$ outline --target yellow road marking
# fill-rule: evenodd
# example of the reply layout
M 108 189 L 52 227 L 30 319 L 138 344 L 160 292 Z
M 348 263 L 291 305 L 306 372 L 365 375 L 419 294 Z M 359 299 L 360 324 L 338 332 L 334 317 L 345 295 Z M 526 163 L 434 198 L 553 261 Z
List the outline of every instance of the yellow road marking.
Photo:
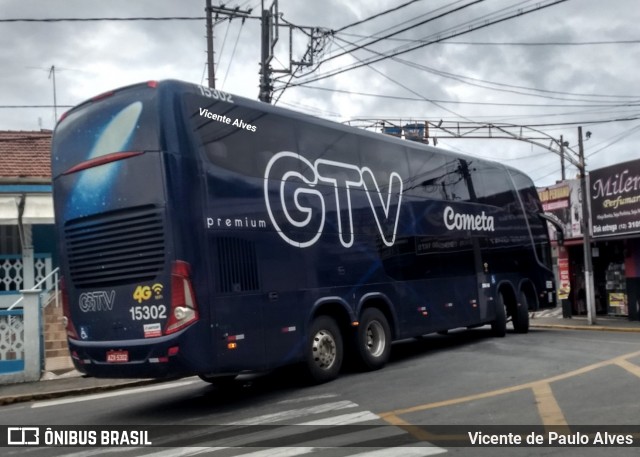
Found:
M 624 360 L 619 360 L 615 362 L 615 364 L 621 367 L 630 372 L 638 377 L 640 377 L 640 366 L 631 363 L 627 360 L 622 359 Z
M 545 428 L 552 427 L 563 426 L 563 430 L 560 431 L 566 434 L 570 432 L 569 428 L 563 413 L 554 395 L 550 384 L 546 382 L 541 382 L 535 384 L 532 388 L 536 401 L 536 403 L 540 417 Z
M 571 378 L 606 366 L 617 365 L 640 377 L 640 367 L 631 363 L 626 360 L 640 355 L 640 350 L 607 360 L 589 365 L 572 371 L 547 378 L 522 384 L 466 396 L 399 409 L 379 414 L 381 418 L 393 425 L 412 428 L 406 430 L 414 436 L 422 440 L 429 436 L 434 436 L 419 427 L 414 426 L 398 417 L 402 415 L 465 403 L 529 389 L 533 390 L 538 406 L 538 410 L 544 426 L 568 426 L 561 410 L 551 390 L 550 383 Z

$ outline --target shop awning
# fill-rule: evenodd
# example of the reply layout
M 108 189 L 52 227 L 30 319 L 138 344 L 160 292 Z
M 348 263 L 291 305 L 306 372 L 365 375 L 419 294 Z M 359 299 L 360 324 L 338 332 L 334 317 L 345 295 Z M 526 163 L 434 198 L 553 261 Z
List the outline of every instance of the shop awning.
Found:
M 18 206 L 19 196 L 0 196 L 0 225 L 18 225 Z
M 24 196 L 25 200 L 24 211 L 22 217 L 23 224 L 54 224 L 54 218 L 52 194 L 28 194 Z M 18 208 L 22 195 L 7 195 L 5 196 L 0 196 L 0 225 L 18 225 L 19 213 Z
M 53 200 L 50 194 L 46 195 L 27 195 L 23 216 L 23 224 L 54 224 L 54 219 Z

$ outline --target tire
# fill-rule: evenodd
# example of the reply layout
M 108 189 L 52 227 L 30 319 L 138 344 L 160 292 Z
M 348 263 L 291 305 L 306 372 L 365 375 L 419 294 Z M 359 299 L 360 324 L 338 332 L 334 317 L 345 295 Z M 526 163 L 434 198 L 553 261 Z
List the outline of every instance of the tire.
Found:
M 391 349 L 391 331 L 387 320 L 384 314 L 379 310 L 375 308 L 369 308 L 364 310 L 361 317 L 359 326 L 357 327 L 355 348 L 358 361 L 361 368 L 367 371 L 377 370 L 385 366 L 389 358 Z
M 305 349 L 305 361 L 307 374 L 311 382 L 317 384 L 327 382 L 336 378 L 339 374 L 343 360 L 344 355 L 343 350 L 343 339 L 335 320 L 328 316 L 319 316 L 311 324 L 309 331 Z
M 505 301 L 502 293 L 498 293 L 498 298 L 495 303 L 495 307 L 496 315 L 495 320 L 491 322 L 491 329 L 494 336 L 499 337 L 505 337 L 506 333 L 506 325 L 507 321 L 506 314 Z
M 529 321 L 528 304 L 528 300 L 525 293 L 521 291 L 520 295 L 520 299 L 516 306 L 515 312 L 513 313 L 512 320 L 513 326 L 516 333 L 527 333 L 529 330 Z

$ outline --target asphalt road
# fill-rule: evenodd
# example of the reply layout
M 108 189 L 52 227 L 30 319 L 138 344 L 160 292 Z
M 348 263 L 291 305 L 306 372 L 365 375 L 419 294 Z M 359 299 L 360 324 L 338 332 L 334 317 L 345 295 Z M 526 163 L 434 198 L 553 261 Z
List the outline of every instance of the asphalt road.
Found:
M 370 373 L 346 372 L 336 381 L 318 386 L 304 386 L 292 369 L 261 376 L 245 376 L 234 388 L 222 391 L 195 378 L 105 393 L 0 407 L 0 424 L 21 426 L 40 425 L 60 429 L 63 424 L 79 430 L 84 426 L 115 429 L 121 426 L 151 430 L 154 447 L 100 448 L 4 448 L 3 455 L 63 456 L 88 456 L 116 452 L 123 455 L 175 456 L 180 455 L 248 456 L 252 457 L 309 455 L 378 457 L 442 455 L 479 456 L 507 455 L 538 456 L 638 455 L 640 439 L 640 341 L 637 333 L 594 332 L 536 329 L 525 335 L 509 334 L 504 338 L 492 338 L 487 327 L 398 343 L 393 346 L 392 359 L 385 369 Z M 605 439 L 631 440 L 635 447 L 617 446 L 583 447 L 571 443 L 586 438 L 591 445 L 597 431 L 607 432 Z M 558 434 L 551 447 L 508 442 L 516 437 L 547 440 Z M 502 440 L 510 445 L 501 448 L 472 446 L 470 433 L 478 440 Z

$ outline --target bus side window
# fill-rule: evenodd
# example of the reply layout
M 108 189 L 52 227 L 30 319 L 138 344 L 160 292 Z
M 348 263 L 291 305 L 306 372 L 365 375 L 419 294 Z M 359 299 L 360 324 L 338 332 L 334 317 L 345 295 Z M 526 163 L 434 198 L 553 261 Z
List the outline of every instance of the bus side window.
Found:
M 483 204 L 499 207 L 508 210 L 514 211 L 513 205 L 515 201 L 515 197 L 511 183 L 508 179 L 505 179 L 505 169 L 492 164 L 480 163 L 477 161 L 471 161 L 470 166 L 470 175 L 477 202 Z M 519 212 L 521 208 L 517 207 L 515 211 Z
M 407 192 L 411 195 L 422 198 L 437 200 L 460 201 L 467 201 L 471 199 L 467 179 L 465 179 L 465 168 L 460 159 L 436 152 L 416 150 L 410 150 L 409 155 L 409 166 L 411 177 Z
M 406 187 L 405 192 L 411 196 L 422 198 L 437 200 L 443 200 L 447 199 L 445 182 L 446 176 L 445 158 L 441 154 L 433 153 L 429 151 L 410 150 L 408 156 L 411 177 Z
M 538 196 L 537 191 L 532 181 L 525 175 L 518 171 L 510 170 L 511 175 L 523 205 L 525 214 L 530 227 L 534 245 L 538 259 L 546 265 L 550 265 L 551 256 L 549 249 L 548 229 L 545 222 L 538 216 L 544 212 Z
M 402 193 L 406 192 L 408 185 L 410 174 L 407 161 L 407 151 L 405 147 L 376 140 L 367 138 L 360 138 L 359 143 L 359 159 L 361 168 L 369 168 L 373 174 L 380 191 L 385 193 L 389 191 L 389 183 L 392 172 L 398 174 L 402 180 Z M 399 185 L 392 191 L 400 191 Z
M 453 158 L 447 158 L 445 165 L 445 172 L 443 182 L 444 193 L 447 200 L 456 201 L 469 201 L 471 198 L 469 188 L 469 182 L 467 175 L 468 162 L 463 159 Z

